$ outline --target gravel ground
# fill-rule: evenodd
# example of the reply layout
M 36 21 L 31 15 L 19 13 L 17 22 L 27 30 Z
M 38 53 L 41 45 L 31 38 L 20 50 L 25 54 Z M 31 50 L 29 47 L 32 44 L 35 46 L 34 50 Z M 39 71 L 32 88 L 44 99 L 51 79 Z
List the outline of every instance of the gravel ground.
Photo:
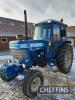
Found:
M 64 96 L 66 95 L 62 95 L 58 96 L 60 95 L 50 96 L 38 96 L 32 99 L 29 98 L 23 95 L 22 89 L 22 85 L 23 77 L 20 76 L 15 79 L 9 82 L 4 82 L 4 81 L 0 79 L 0 100 L 75 100 L 75 87 L 70 87 L 71 89 L 71 95 L 70 95 Z M 45 86 L 47 84 L 67 84 L 65 83 L 70 84 L 72 84 L 70 83 L 75 84 L 75 80 L 73 77 L 73 79 L 70 77 L 65 75 L 58 72 L 52 72 L 51 70 L 45 69 L 47 70 L 43 69 L 42 70 L 42 71 L 44 75 L 44 82 Z M 39 70 L 41 70 L 40 68 Z
M 60 95 L 50 96 L 38 96 L 32 99 L 29 98 L 24 95 L 22 91 L 22 85 L 23 77 L 20 76 L 13 80 L 9 82 L 4 82 L 0 77 L 0 100 L 75 100 L 75 78 L 74 73 L 73 75 L 74 77 L 73 77 L 69 74 L 70 75 L 65 75 L 58 72 L 59 71 L 53 72 L 50 70 L 52 69 L 48 70 L 50 69 L 46 69 L 46 70 L 42 68 L 42 70 L 40 67 L 39 71 L 40 69 L 43 73 L 44 75 L 44 82 L 45 86 L 47 84 L 69 84 L 67 85 L 74 84 L 70 87 L 71 93 L 71 95 L 62 95 L 58 96 Z M 2 60 L 0 60 L 0 65 L 4 63 L 6 61 Z M 2 54 L 1 52 L 0 57 L 6 54 L 7 56 L 7 53 L 3 54 L 5 53 Z M 74 67 L 75 65 L 75 64 L 73 65 Z M 4 59 L 4 57 L 2 58 Z M 71 71 L 73 72 L 73 70 Z M 75 63 L 75 60 L 74 61 Z

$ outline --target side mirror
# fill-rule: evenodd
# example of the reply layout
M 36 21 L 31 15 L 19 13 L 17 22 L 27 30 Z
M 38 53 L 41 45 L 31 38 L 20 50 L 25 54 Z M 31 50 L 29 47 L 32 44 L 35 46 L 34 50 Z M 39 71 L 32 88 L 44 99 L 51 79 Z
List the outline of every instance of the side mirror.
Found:
M 65 30 L 61 30 L 61 37 L 67 36 L 66 35 L 66 30 L 64 29 Z

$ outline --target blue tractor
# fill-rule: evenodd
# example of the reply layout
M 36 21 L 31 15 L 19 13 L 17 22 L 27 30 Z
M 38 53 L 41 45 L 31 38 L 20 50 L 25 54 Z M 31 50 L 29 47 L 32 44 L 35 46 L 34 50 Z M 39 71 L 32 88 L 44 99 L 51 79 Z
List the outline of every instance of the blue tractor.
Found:
M 31 98 L 36 96 L 37 94 L 38 87 L 43 84 L 44 79 L 42 72 L 37 69 L 33 69 L 33 65 L 35 67 L 37 66 L 45 68 L 47 64 L 52 65 L 50 66 L 56 65 L 59 71 L 66 74 L 66 73 L 70 72 L 73 60 L 73 49 L 71 43 L 72 42 L 68 40 L 66 31 L 67 25 L 63 23 L 63 20 L 59 21 L 50 19 L 48 20 L 47 20 L 40 22 L 36 24 L 35 25 L 35 30 L 33 40 L 22 40 L 22 39 L 18 37 L 18 40 L 13 41 L 9 42 L 9 46 L 11 53 L 13 57 L 13 61 L 6 64 L 2 65 L 0 73 L 1 73 L 1 77 L 3 80 L 8 81 L 14 78 L 19 75 L 23 75 L 25 76 L 23 80 L 23 93 L 27 96 Z M 27 36 L 27 31 L 26 33 L 26 38 Z

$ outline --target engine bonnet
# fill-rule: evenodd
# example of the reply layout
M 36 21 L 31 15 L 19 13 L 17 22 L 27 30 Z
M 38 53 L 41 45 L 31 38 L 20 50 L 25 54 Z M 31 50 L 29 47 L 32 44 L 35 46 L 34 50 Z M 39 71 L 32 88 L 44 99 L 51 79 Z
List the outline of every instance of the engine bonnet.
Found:
M 9 42 L 9 48 L 12 49 L 19 49 L 32 48 L 42 48 L 46 45 L 44 44 L 48 42 L 44 40 L 15 40 L 17 41 L 13 41 Z

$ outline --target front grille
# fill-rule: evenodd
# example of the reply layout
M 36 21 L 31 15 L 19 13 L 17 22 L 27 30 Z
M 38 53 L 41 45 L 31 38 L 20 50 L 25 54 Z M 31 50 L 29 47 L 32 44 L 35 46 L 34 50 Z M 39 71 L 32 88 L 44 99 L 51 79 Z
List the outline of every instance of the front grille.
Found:
M 15 49 L 17 50 L 11 49 L 13 50 L 9 50 L 11 51 L 11 55 L 12 55 L 15 62 L 21 60 L 25 60 L 26 56 L 26 50 L 24 49 Z

